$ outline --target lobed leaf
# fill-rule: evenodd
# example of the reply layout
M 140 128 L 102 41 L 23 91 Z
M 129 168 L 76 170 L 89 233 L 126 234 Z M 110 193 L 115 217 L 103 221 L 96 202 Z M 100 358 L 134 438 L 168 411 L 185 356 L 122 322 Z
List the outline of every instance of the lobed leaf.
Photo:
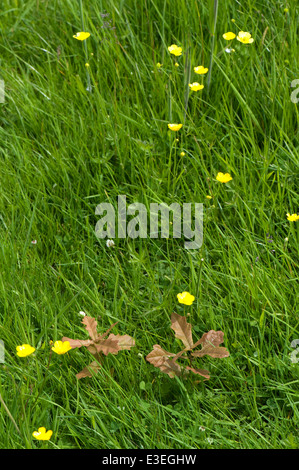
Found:
M 135 346 L 135 340 L 131 337 L 128 335 L 122 335 L 116 334 L 118 335 L 110 334 L 109 337 L 110 339 L 110 337 L 118 342 L 119 349 L 122 350 L 128 350 L 132 347 Z
M 186 369 L 191 371 L 196 374 L 198 374 L 204 377 L 205 377 L 206 380 L 209 380 L 210 378 L 209 371 L 204 369 L 200 369 L 194 368 L 187 366 Z
M 85 316 L 82 321 L 92 340 L 95 341 L 98 337 L 99 336 L 97 332 L 97 322 L 95 319 L 95 318 L 89 316 Z
M 204 333 L 201 339 L 195 343 L 193 347 L 198 346 L 196 345 L 202 344 L 202 349 L 199 351 L 192 352 L 191 356 L 198 357 L 203 357 L 204 355 L 208 355 L 215 358 L 222 358 L 230 356 L 228 350 L 224 347 L 218 347 L 223 342 L 224 334 L 222 331 L 217 331 L 211 330 L 207 333 Z
M 93 361 L 89 366 L 85 367 L 84 368 L 82 371 L 76 374 L 77 379 L 80 379 L 86 377 L 91 377 L 96 374 L 99 370 L 100 369 L 100 365 L 95 361 Z
M 191 324 L 189 324 L 184 316 L 181 316 L 173 312 L 171 316 L 171 328 L 174 330 L 176 338 L 180 339 L 188 350 L 193 348 L 193 342 L 191 328 L 192 328 Z
M 69 341 L 71 347 L 74 348 L 80 348 L 81 346 L 85 346 L 87 347 L 92 344 L 93 344 L 93 341 L 91 340 L 84 340 L 72 339 L 67 337 L 63 337 L 62 339 L 63 343 L 65 341 Z
M 103 354 L 108 355 L 109 353 L 113 354 L 117 354 L 121 349 L 119 346 L 118 341 L 114 339 L 109 335 L 110 336 L 106 339 L 102 340 L 98 342 L 94 342 L 94 345 L 98 353 L 99 352 L 103 352 Z

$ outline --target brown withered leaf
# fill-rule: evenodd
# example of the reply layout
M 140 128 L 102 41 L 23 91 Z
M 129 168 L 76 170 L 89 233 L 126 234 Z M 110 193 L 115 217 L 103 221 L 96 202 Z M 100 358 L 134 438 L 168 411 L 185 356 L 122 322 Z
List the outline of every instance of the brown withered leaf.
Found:
M 177 363 L 172 361 L 173 360 L 163 359 L 160 364 L 157 363 L 156 367 L 160 368 L 161 371 L 169 375 L 170 378 L 174 378 L 176 376 L 181 376 L 182 372 L 182 370 L 181 366 Z
M 217 331 L 211 330 L 208 332 L 203 334 L 202 339 L 201 337 L 202 343 L 203 345 L 208 344 L 206 343 L 212 344 L 215 346 L 219 346 L 219 344 L 223 343 L 224 337 L 224 333 L 221 331 Z
M 128 335 L 124 335 L 116 334 L 118 335 L 110 334 L 109 337 L 116 340 L 118 343 L 119 349 L 122 350 L 128 350 L 132 347 L 135 346 L 135 340 L 131 337 Z
M 224 334 L 222 331 L 217 331 L 211 330 L 207 333 L 204 333 L 201 339 L 195 343 L 195 345 L 202 344 L 202 349 L 199 351 L 192 352 L 192 356 L 197 357 L 203 357 L 204 355 L 208 355 L 215 358 L 222 358 L 230 356 L 228 350 L 224 347 L 218 347 L 223 342 Z
M 163 363 L 163 360 L 175 356 L 175 354 L 165 351 L 161 346 L 156 344 L 156 345 L 153 346 L 153 350 L 146 356 L 146 359 L 155 366 L 157 366 L 157 363 L 161 363 L 161 360 Z
M 192 359 L 188 355 L 184 354 L 192 350 L 197 346 L 202 344 L 202 349 L 199 351 L 191 352 L 191 356 L 197 357 L 201 357 L 205 355 L 210 355 L 211 357 L 220 358 L 228 357 L 230 352 L 224 347 L 218 347 L 223 342 L 224 332 L 211 330 L 207 333 L 203 333 L 202 338 L 193 344 L 191 325 L 187 323 L 186 318 L 175 313 L 173 313 L 171 317 L 171 328 L 174 330 L 176 338 L 180 339 L 184 343 L 185 348 L 176 354 L 165 351 L 160 345 L 154 345 L 152 351 L 145 357 L 149 362 L 171 377 L 185 375 L 190 371 L 194 373 L 202 376 L 205 380 L 209 380 L 210 375 L 208 370 L 191 367 L 192 363 Z M 180 358 L 190 361 L 190 366 L 183 368 L 175 361 Z
M 97 373 L 99 371 L 100 367 L 100 366 L 97 361 L 93 361 L 89 366 L 84 367 L 84 369 L 80 372 L 76 374 L 77 379 L 80 379 L 86 377 L 91 377 Z
M 175 354 L 167 352 L 159 345 L 154 345 L 152 350 L 146 357 L 147 360 L 156 367 L 160 368 L 162 372 L 166 373 L 172 378 L 177 375 L 177 376 L 181 375 L 181 369 L 180 365 L 173 361 L 168 358 L 175 357 Z
M 230 356 L 228 350 L 224 347 L 219 347 L 211 345 L 205 345 L 200 351 L 196 351 L 191 354 L 192 356 L 197 357 L 203 357 L 204 355 L 208 355 L 214 358 L 222 358 Z
M 99 336 L 97 332 L 97 322 L 95 318 L 89 316 L 85 316 L 82 321 L 82 322 L 85 326 L 85 327 L 88 332 L 91 339 L 95 341 L 98 337 Z
M 181 316 L 173 312 L 171 316 L 171 328 L 174 330 L 176 338 L 180 339 L 188 350 L 193 348 L 192 330 L 191 332 L 192 327 L 191 324 L 189 324 L 184 316 Z
M 204 377 L 205 377 L 206 380 L 210 380 L 208 379 L 210 378 L 209 371 L 204 369 L 199 369 L 187 366 L 186 369 L 191 371 L 196 374 L 198 374 Z
M 129 349 L 135 345 L 135 340 L 128 335 L 117 335 L 111 334 L 106 338 L 105 338 L 110 331 L 118 322 L 112 324 L 105 333 L 101 334 L 97 332 L 97 322 L 95 318 L 86 316 L 81 320 L 89 334 L 91 339 L 85 340 L 72 339 L 67 337 L 62 338 L 63 341 L 69 341 L 72 348 L 79 348 L 83 346 L 87 347 L 88 351 L 97 358 L 100 358 L 99 353 L 103 353 L 104 355 L 113 354 L 117 354 L 120 350 Z M 77 378 L 92 376 L 90 370 L 93 372 L 97 371 L 99 367 L 97 362 L 93 361 L 91 365 L 84 368 L 81 372 L 77 374 Z
M 117 354 L 120 350 L 120 348 L 118 344 L 118 341 L 114 339 L 109 335 L 109 337 L 108 338 L 94 343 L 95 349 L 96 347 L 97 352 L 103 352 L 103 354 L 108 355 L 109 353 L 113 354 Z
M 93 344 L 93 341 L 91 340 L 80 340 L 72 339 L 67 337 L 63 337 L 62 339 L 63 343 L 65 341 L 69 341 L 71 347 L 74 348 L 80 348 L 81 346 L 85 346 L 87 347 L 92 344 Z

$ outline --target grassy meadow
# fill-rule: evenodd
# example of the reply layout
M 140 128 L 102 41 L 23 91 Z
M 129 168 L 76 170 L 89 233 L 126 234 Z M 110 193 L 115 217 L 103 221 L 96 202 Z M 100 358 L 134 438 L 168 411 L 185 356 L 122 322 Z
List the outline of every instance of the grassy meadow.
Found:
M 0 363 L 0 449 L 299 449 L 299 361 L 291 360 L 293 340 L 299 339 L 298 293 L 298 261 L 299 221 L 287 219 L 299 211 L 298 182 L 298 105 L 291 98 L 293 80 L 299 79 L 298 54 L 298 4 L 294 1 L 247 0 L 218 2 L 189 0 L 2 0 L 0 14 L 0 78 L 5 86 L 5 100 L 0 105 L 0 336 L 4 344 L 5 360 Z M 151 203 L 204 203 L 203 242 L 199 249 L 185 250 L 183 238 L 115 238 L 111 247 L 95 236 L 96 205 L 107 201 L 117 209 L 117 195 L 126 195 L 128 205 L 137 201 L 149 209 Z M 210 371 L 209 381 L 192 372 L 185 377 L 171 377 L 145 359 L 156 344 L 175 354 L 182 348 L 171 327 L 171 312 L 184 316 L 191 325 L 194 342 L 209 330 L 222 331 L 229 357 L 215 358 L 208 356 L 197 359 L 196 366 Z M 88 339 L 81 312 L 96 319 L 102 333 L 115 323 L 112 333 L 134 337 L 135 347 L 105 356 L 100 370 L 91 377 L 77 379 L 75 375 L 93 360 L 92 354 L 83 346 L 58 355 L 50 348 L 63 337 Z M 250 43 L 223 39 L 223 33 L 249 32 L 254 40 Z M 54 432 L 49 440 L 41 441 L 32 436 L 41 426 Z M 19 358 L 16 348 L 24 343 L 36 348 L 33 354 Z M 177 294 L 187 291 L 196 298 L 190 306 L 179 303 Z M 231 180 L 223 184 L 215 178 L 219 172 L 231 174 Z M 91 33 L 83 42 L 73 37 L 78 31 Z M 177 57 L 167 49 L 174 44 L 183 49 Z M 205 87 L 194 92 L 189 85 L 197 81 Z M 197 75 L 193 68 L 202 65 L 209 71 Z M 167 128 L 170 123 L 183 124 L 177 132 Z

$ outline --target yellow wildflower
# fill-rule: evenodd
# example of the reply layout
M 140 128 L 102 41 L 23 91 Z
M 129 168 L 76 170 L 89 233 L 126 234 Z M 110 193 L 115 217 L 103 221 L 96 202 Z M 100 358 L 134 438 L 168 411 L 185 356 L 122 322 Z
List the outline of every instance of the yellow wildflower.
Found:
M 212 196 L 208 195 L 206 195 L 207 200 L 208 199 L 212 199 Z
M 169 45 L 168 49 L 170 53 L 176 56 L 180 56 L 182 53 L 182 48 L 174 44 L 170 46 Z
M 35 351 L 35 350 L 36 349 L 28 344 L 23 344 L 20 346 L 16 346 L 17 354 L 19 357 L 25 357 L 31 354 Z
M 238 34 L 237 39 L 239 41 L 243 43 L 244 44 L 249 44 L 253 42 L 254 40 L 249 32 L 240 31 Z
M 204 85 L 199 84 L 198 82 L 193 82 L 195 83 L 189 84 L 189 86 L 192 91 L 196 91 L 200 90 L 204 88 Z
M 168 124 L 168 128 L 173 131 L 177 131 L 181 129 L 182 125 L 183 124 L 178 124 L 174 123 L 172 124 Z
M 91 65 L 89 63 L 85 63 L 85 65 L 87 68 Z
M 295 213 L 291 215 L 289 213 L 285 214 L 287 215 L 287 219 L 291 222 L 299 220 L 299 215 Z
M 180 156 L 185 156 L 185 152 L 183 150 L 180 154 Z
M 180 303 L 191 306 L 192 304 L 195 299 L 195 297 L 188 292 L 184 291 L 184 292 L 177 294 L 177 296 L 179 303 Z
M 175 66 L 175 67 L 179 67 L 179 65 L 176 61 Z
M 194 67 L 194 72 L 198 74 L 206 74 L 208 72 L 208 68 L 205 68 L 205 67 L 201 65 L 201 66 Z
M 80 40 L 82 41 L 87 39 L 90 35 L 90 33 L 86 32 L 77 32 L 74 36 L 73 34 L 73 38 L 77 38 L 75 39 Z
M 158 69 L 162 67 L 164 65 L 158 62 L 156 65 L 156 66 Z
M 72 349 L 72 348 L 70 345 L 69 341 L 63 341 L 65 342 L 60 341 L 56 341 L 54 344 L 54 347 L 51 348 L 54 352 L 60 355 L 65 353 Z
M 232 178 L 230 174 L 229 173 L 225 173 L 225 174 L 221 172 L 219 172 L 216 177 L 217 181 L 222 182 L 220 183 L 225 183 L 230 182 L 228 181 L 232 180 Z
M 226 40 L 233 40 L 236 36 L 237 35 L 232 32 L 228 32 L 224 34 L 223 33 L 223 38 Z
M 41 427 L 37 429 L 39 430 L 32 433 L 32 436 L 36 438 L 38 440 L 49 440 L 51 437 L 53 433 L 53 431 L 52 430 L 48 430 L 46 433 L 46 429 L 45 427 Z

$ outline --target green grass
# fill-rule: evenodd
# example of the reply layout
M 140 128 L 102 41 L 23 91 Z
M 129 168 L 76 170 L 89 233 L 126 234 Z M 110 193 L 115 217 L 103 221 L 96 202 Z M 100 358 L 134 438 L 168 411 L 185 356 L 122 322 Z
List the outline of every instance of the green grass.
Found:
M 0 107 L 0 337 L 5 343 L 5 363 L 0 365 L 0 392 L 6 406 L 0 403 L 0 448 L 15 449 L 47 447 L 63 449 L 206 448 L 246 449 L 299 447 L 299 365 L 290 361 L 291 341 L 299 337 L 298 304 L 298 222 L 288 222 L 285 214 L 298 212 L 298 106 L 290 100 L 292 80 L 298 78 L 298 7 L 292 2 L 249 1 L 219 2 L 210 89 L 208 93 L 206 76 L 195 75 L 193 66 L 210 64 L 214 3 L 173 0 L 83 1 L 85 29 L 92 34 L 84 44 L 72 37 L 83 28 L 79 1 L 3 0 L 0 16 L 0 79 L 5 81 L 6 100 Z M 126 194 L 128 203 L 177 202 L 204 202 L 204 241 L 200 250 L 185 250 L 183 239 L 116 239 L 113 249 L 95 237 L 96 206 L 102 202 L 115 202 L 118 195 Z M 180 348 L 169 325 L 172 311 L 189 315 L 196 340 L 209 329 L 222 330 L 230 357 L 223 359 L 202 358 L 199 366 L 211 370 L 210 381 L 201 382 L 197 376 L 171 379 L 144 359 L 155 343 L 167 350 L 177 352 Z M 136 339 L 136 348 L 106 357 L 100 374 L 78 381 L 74 375 L 93 359 L 87 351 L 76 349 L 62 356 L 53 354 L 49 365 L 50 341 L 86 336 L 78 311 L 97 317 L 103 331 L 118 320 L 114 333 L 129 334 Z M 224 32 L 249 31 L 255 40 L 250 46 L 233 40 L 234 53 L 226 53 L 227 42 L 221 37 Z M 177 293 L 186 290 L 197 296 L 191 308 L 185 308 L 177 302 Z M 54 430 L 51 440 L 43 444 L 31 436 L 41 426 Z M 35 354 L 22 359 L 16 355 L 16 346 L 27 342 L 36 348 Z M 215 178 L 219 171 L 231 173 L 233 181 L 221 185 Z M 183 47 L 183 55 L 175 59 L 166 48 L 174 43 Z M 206 88 L 199 92 L 189 92 L 188 81 L 202 81 Z M 171 133 L 166 126 L 171 121 L 185 124 L 178 133 Z M 93 88 L 89 94 L 87 71 Z

